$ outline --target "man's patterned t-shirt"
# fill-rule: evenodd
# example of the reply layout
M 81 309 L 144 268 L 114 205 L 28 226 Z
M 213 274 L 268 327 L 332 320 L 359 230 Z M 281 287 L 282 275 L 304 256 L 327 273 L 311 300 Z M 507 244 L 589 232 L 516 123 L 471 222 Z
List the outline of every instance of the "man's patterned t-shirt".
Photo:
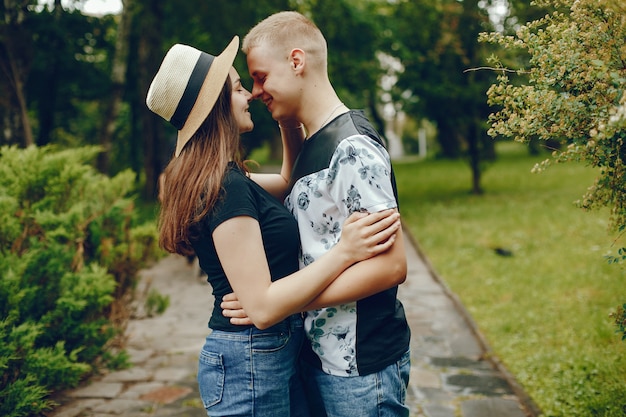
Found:
M 300 268 L 313 262 L 335 245 L 339 240 L 343 223 L 350 214 L 357 211 L 375 212 L 398 207 L 389 154 L 361 112 L 352 111 L 338 117 L 306 141 L 294 168 L 293 188 L 284 203 L 297 220 L 301 241 Z M 305 319 L 305 326 L 310 344 L 309 357 L 306 348 L 304 355 L 327 373 L 340 376 L 356 376 L 378 371 L 398 359 L 408 348 L 409 332 L 402 306 L 396 298 L 397 287 L 390 289 L 360 301 L 307 312 Z

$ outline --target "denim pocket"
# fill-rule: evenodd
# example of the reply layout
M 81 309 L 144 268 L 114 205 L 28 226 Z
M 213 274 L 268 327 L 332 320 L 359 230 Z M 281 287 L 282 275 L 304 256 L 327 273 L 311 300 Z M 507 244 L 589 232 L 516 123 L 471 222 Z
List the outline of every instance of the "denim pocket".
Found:
M 407 350 L 400 358 L 398 362 L 400 368 L 406 368 L 406 367 L 408 364 L 410 368 L 411 354 L 410 350 Z
M 262 332 L 253 334 L 251 340 L 252 345 L 251 346 L 253 352 L 258 353 L 271 353 L 282 349 L 287 346 L 291 336 L 290 331 L 288 330 L 284 332 L 277 331 L 273 332 L 262 333 Z
M 222 399 L 224 388 L 225 374 L 222 355 L 202 350 L 199 357 L 198 380 L 200 395 L 205 408 L 210 407 L 220 402 Z
M 400 389 L 402 403 L 406 402 L 406 397 L 409 381 L 410 376 L 411 360 L 411 353 L 409 348 L 402 356 L 397 363 L 400 381 L 402 382 Z

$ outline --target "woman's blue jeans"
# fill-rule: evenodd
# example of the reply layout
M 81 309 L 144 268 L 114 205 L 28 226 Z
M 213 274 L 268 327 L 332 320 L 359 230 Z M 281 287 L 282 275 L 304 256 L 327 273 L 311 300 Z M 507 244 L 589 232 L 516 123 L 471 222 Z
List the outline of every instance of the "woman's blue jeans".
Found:
M 259 417 L 290 417 L 294 416 L 303 417 L 309 416 L 304 395 L 298 373 L 298 356 L 304 336 L 302 318 L 297 314 L 266 330 L 252 328 L 239 332 L 212 331 L 207 337 L 199 358 L 198 380 L 200 393 L 206 411 L 211 417 L 234 416 Z

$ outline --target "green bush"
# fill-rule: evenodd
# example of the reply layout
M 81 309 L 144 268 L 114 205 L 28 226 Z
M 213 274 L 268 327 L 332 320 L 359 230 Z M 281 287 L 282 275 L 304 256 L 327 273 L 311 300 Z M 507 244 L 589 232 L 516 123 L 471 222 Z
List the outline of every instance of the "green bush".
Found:
M 139 268 L 156 253 L 156 229 L 154 225 L 134 225 L 132 194 L 136 175 L 129 170 L 110 178 L 99 173 L 90 164 L 99 152 L 99 148 L 91 147 L 60 151 L 50 147 L 19 149 L 15 147 L 1 147 L 0 152 L 0 369 L 3 375 L 0 381 L 0 416 L 24 416 L 36 414 L 53 406 L 48 396 L 53 391 L 75 386 L 84 378 L 108 361 L 119 366 L 118 358 L 124 352 L 113 354 L 116 337 L 121 334 L 129 313 L 125 307 L 131 297 Z

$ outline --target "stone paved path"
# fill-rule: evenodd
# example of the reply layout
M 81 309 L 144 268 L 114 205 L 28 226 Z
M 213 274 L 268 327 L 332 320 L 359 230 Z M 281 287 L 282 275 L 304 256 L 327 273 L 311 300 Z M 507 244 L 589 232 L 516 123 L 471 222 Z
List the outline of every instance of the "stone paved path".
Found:
M 209 286 L 198 274 L 198 270 L 181 257 L 169 256 L 151 268 L 143 271 L 139 289 L 154 288 L 170 297 L 170 307 L 162 316 L 131 321 L 127 331 L 133 368 L 108 374 L 76 389 L 61 393 L 56 400 L 62 404 L 50 417 L 207 417 L 198 396 L 195 378 L 198 354 L 207 332 L 206 324 L 212 303 Z M 399 297 L 404 304 L 412 332 L 412 368 L 407 402 L 411 409 L 411 417 L 534 417 L 539 415 L 538 409 L 503 367 L 495 359 L 467 313 L 457 299 L 439 279 L 413 239 L 407 234 L 407 254 L 409 269 L 407 280 L 400 288 Z

